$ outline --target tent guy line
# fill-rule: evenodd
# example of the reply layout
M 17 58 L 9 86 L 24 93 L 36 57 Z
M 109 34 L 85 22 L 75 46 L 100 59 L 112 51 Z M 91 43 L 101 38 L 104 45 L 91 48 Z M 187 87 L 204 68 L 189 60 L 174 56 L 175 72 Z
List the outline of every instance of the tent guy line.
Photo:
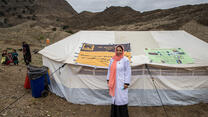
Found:
M 147 64 L 145 64 L 145 68 L 147 69 L 148 73 L 149 74 L 155 89 L 159 97 L 161 104 L 166 115 L 166 117 L 169 117 L 166 109 L 162 101 L 162 99 L 156 86 L 154 78 L 151 73 Z

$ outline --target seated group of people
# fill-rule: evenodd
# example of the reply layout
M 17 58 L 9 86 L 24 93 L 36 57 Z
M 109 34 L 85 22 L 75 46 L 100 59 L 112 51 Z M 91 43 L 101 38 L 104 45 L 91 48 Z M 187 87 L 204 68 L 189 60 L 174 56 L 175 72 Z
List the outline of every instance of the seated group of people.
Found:
M 7 53 L 7 50 L 3 50 L 1 61 L 1 64 L 5 65 L 9 65 L 10 63 L 14 63 L 14 65 L 18 65 L 19 61 L 18 60 L 18 54 L 14 48 L 13 51 L 9 53 Z
M 19 61 L 18 60 L 18 54 L 14 48 L 13 51 L 8 53 L 7 50 L 3 50 L 1 61 L 1 64 L 8 65 L 11 63 L 14 63 L 14 65 L 18 65 Z M 24 59 L 26 65 L 29 65 L 31 61 L 31 58 L 30 47 L 26 42 L 22 42 L 22 49 L 19 51 L 23 51 L 23 55 Z

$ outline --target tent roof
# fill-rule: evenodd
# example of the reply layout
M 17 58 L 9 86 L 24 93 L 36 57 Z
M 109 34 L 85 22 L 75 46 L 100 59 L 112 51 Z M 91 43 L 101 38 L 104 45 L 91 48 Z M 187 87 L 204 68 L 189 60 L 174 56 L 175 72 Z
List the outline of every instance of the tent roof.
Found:
M 132 59 L 131 57 L 132 64 L 130 65 L 135 66 L 145 64 L 149 64 L 165 66 L 172 67 L 193 67 L 208 66 L 208 43 L 205 42 L 184 31 L 80 31 L 55 43 L 42 49 L 39 53 L 48 58 L 52 60 L 64 63 L 72 64 L 76 64 L 75 60 L 81 48 L 83 43 L 96 44 L 119 44 L 130 43 L 131 50 Z M 144 49 L 146 48 L 183 48 L 186 53 L 194 60 L 194 64 L 167 64 L 151 63 L 146 55 L 145 56 Z

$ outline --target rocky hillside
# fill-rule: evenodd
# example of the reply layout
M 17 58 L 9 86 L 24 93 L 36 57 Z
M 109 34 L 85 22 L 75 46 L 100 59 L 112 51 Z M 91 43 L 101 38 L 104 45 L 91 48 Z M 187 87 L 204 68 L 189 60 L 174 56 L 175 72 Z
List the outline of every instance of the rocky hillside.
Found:
M 72 8 L 72 5 L 71 7 L 69 3 L 64 0 L 36 0 L 35 3 L 37 7 L 37 15 L 40 16 L 40 15 L 43 16 L 51 16 L 62 17 L 62 18 L 66 17 L 68 18 L 78 13 Z
M 0 0 L 0 40 L 11 40 L 18 40 L 20 44 L 23 40 L 30 40 L 30 42 L 34 42 L 35 39 L 38 45 L 40 42 L 44 42 L 45 38 L 50 38 L 54 42 L 64 38 L 64 37 L 69 35 L 80 30 L 132 30 L 136 31 L 149 30 L 184 30 L 205 41 L 208 42 L 208 19 L 207 14 L 208 8 L 208 4 L 190 5 L 184 6 L 163 10 L 158 9 L 153 11 L 144 12 L 142 13 L 134 10 L 129 7 L 111 7 L 106 9 L 102 12 L 93 13 L 85 11 L 79 14 L 64 0 Z M 15 45 L 18 42 L 14 42 Z M 8 43 L 7 41 L 4 43 Z
M 1 0 L 0 3 L 0 27 L 4 27 L 2 28 L 8 27 L 15 26 L 15 25 L 29 21 L 34 21 L 43 22 L 46 20 L 45 24 L 49 23 L 46 21 L 54 22 L 62 18 L 68 18 L 78 13 L 64 0 Z
M 88 12 L 86 11 L 79 14 L 64 0 L 0 0 L 0 27 L 10 27 L 31 20 L 36 21 L 35 25 L 43 26 L 48 27 L 48 26 L 61 27 L 64 29 L 71 30 L 90 29 L 94 29 L 98 27 L 111 27 L 125 25 L 131 25 L 135 24 L 136 29 L 140 29 L 141 26 L 148 23 L 152 23 L 155 25 L 150 27 L 142 29 L 140 30 L 150 30 L 155 29 L 170 30 L 176 30 L 183 25 L 189 21 L 194 20 L 204 25 L 208 25 L 207 10 L 208 12 L 208 4 L 192 5 L 183 6 L 169 9 L 165 10 L 157 10 L 145 12 L 142 13 L 134 10 L 129 7 L 111 7 L 106 9 L 102 12 L 94 13 Z
M 157 23 L 157 26 L 143 30 L 157 29 L 172 30 L 176 30 L 183 25 L 188 22 L 192 20 L 194 20 L 205 25 L 208 25 L 207 10 L 208 12 L 208 4 L 202 4 L 200 5 L 190 5 L 173 8 L 165 10 L 157 10 L 145 12 L 141 13 L 132 9 L 128 7 L 111 7 L 106 9 L 105 11 L 97 13 L 92 13 L 87 15 L 87 17 L 81 13 L 72 17 L 68 21 L 68 25 L 73 28 L 83 29 L 87 29 L 95 27 L 104 26 L 110 27 L 114 26 L 125 25 L 136 24 L 140 23 L 141 25 L 144 23 L 153 23 L 153 22 Z
M 74 16 L 70 18 L 67 23 L 71 26 L 70 27 L 76 28 L 87 29 L 92 27 L 105 25 L 106 26 L 110 26 L 124 24 L 129 24 L 131 22 L 135 22 L 134 17 L 136 17 L 140 15 L 140 12 L 134 10 L 129 7 L 111 7 L 109 8 L 108 8 L 102 12 L 94 13 L 86 12 L 86 11 Z
M 1 0 L 0 3 L 0 27 L 10 27 L 17 24 L 30 20 L 35 20 L 36 18 L 35 13 L 35 9 L 34 0 L 30 0 L 26 1 L 22 0 Z

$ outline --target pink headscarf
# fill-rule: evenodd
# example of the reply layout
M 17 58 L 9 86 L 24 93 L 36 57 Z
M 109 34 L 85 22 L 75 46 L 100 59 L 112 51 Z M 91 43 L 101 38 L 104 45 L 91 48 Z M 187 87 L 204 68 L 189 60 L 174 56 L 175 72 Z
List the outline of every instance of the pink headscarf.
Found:
M 124 54 L 124 47 L 121 45 L 119 45 L 115 47 L 115 54 L 112 59 L 113 59 L 113 63 L 111 64 L 110 73 L 109 82 L 109 86 L 110 92 L 108 93 L 112 96 L 115 96 L 115 92 L 116 80 L 116 75 L 117 61 L 119 61 L 123 58 Z M 118 56 L 117 57 L 116 50 L 119 46 L 120 47 L 123 49 L 122 55 Z

